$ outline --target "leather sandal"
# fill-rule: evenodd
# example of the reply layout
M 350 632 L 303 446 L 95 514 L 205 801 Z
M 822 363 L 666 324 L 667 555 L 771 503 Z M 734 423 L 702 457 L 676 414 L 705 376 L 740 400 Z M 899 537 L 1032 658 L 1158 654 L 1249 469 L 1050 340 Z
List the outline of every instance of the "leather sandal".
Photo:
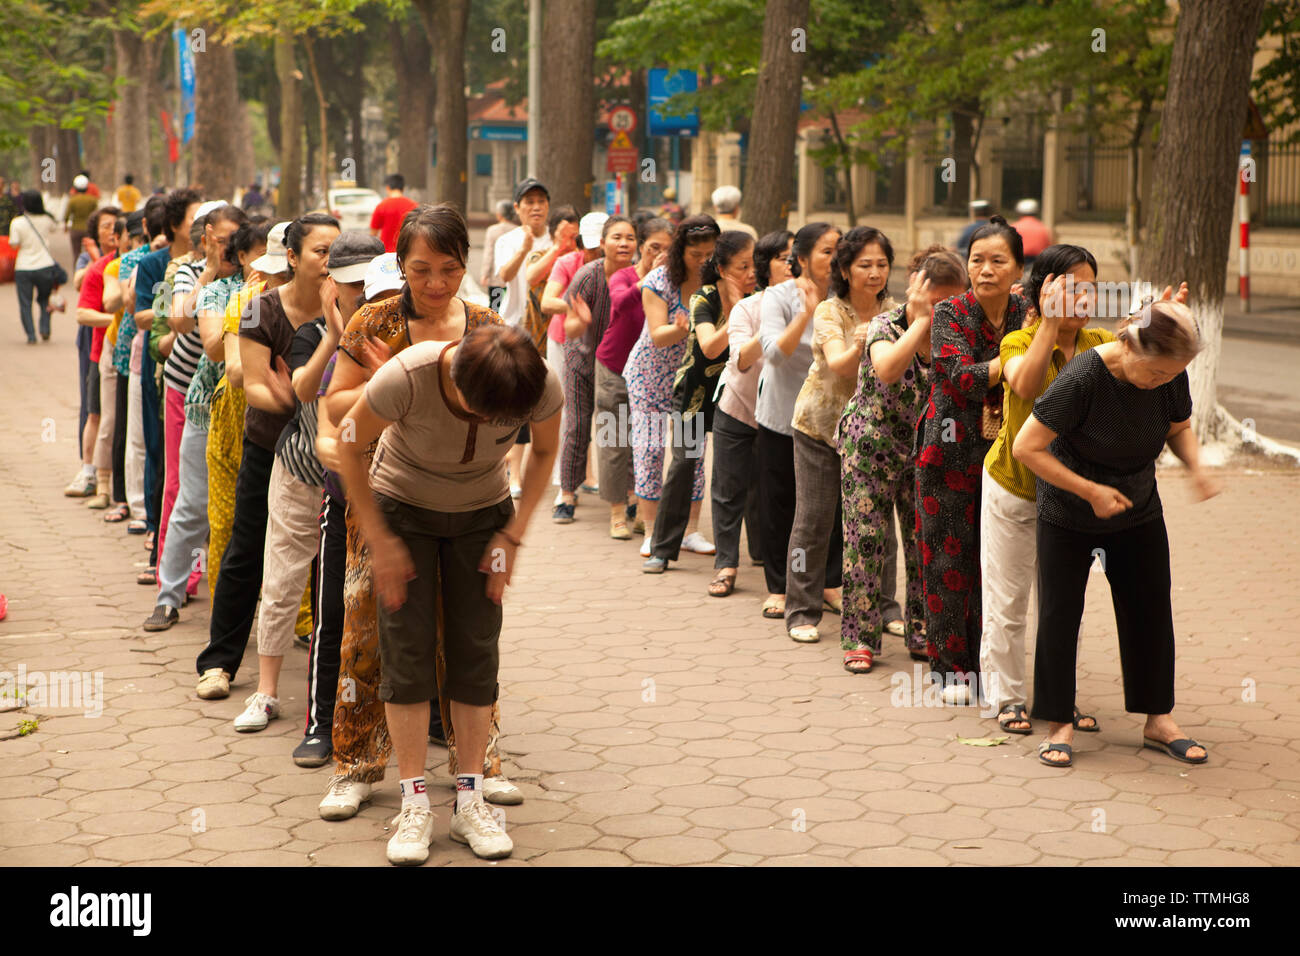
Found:
M 733 593 L 737 576 L 736 571 L 729 574 L 719 572 L 709 584 L 708 589 L 709 595 L 716 597 L 726 597 Z
M 843 665 L 845 670 L 855 674 L 866 673 L 871 670 L 873 663 L 873 656 L 870 648 L 859 648 L 844 652 Z

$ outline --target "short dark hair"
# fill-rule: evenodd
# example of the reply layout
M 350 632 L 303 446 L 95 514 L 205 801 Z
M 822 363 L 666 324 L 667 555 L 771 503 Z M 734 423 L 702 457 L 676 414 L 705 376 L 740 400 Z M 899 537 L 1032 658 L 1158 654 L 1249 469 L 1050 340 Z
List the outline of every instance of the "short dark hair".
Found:
M 1093 254 L 1082 246 L 1067 244 L 1055 244 L 1050 246 L 1037 256 L 1025 287 L 1024 294 L 1032 308 L 1040 311 L 1040 296 L 1048 275 L 1059 277 L 1075 266 L 1085 263 L 1091 267 L 1095 276 L 1097 272 L 1097 262 Z
M 568 203 L 552 208 L 548 217 L 548 233 L 553 235 L 560 222 L 571 222 L 576 223 L 580 222 L 580 218 L 575 208 Z
M 620 224 L 626 224 L 633 227 L 634 234 L 635 236 L 635 227 L 631 220 L 627 216 L 619 215 L 614 215 L 607 218 L 602 227 L 601 237 L 602 243 L 614 226 Z
M 752 246 L 755 240 L 748 233 L 738 230 L 728 230 L 721 233 L 716 243 L 713 255 L 704 265 L 701 278 L 703 284 L 715 284 L 721 279 L 721 269 L 727 266 L 733 258 Z
M 941 288 L 954 286 L 969 287 L 969 280 L 965 261 L 956 253 L 942 244 L 933 244 L 925 249 L 918 251 L 909 262 L 908 271 L 909 275 L 919 272 L 924 273 L 924 278 L 929 280 L 933 286 Z
M 146 239 L 150 239 L 164 233 L 166 213 L 166 198 L 163 194 L 155 193 L 146 201 L 143 211 Z
M 269 232 L 273 224 L 267 217 L 258 216 L 241 223 L 226 245 L 224 256 L 226 262 L 238 268 L 240 264 L 238 257 L 240 253 L 246 253 L 257 246 L 266 244 Z
M 884 233 L 874 227 L 858 226 L 844 234 L 837 245 L 831 272 L 831 290 L 834 295 L 842 299 L 847 299 L 850 294 L 850 284 L 844 273 L 850 270 L 853 263 L 867 245 L 874 243 L 879 244 L 885 254 L 891 271 L 894 261 L 894 251 L 892 245 Z M 883 301 L 888 294 L 887 285 L 877 295 L 878 301 Z
M 400 191 L 404 191 L 405 187 L 405 179 L 403 175 L 399 173 L 395 173 L 387 176 L 384 181 L 384 185 L 388 188 Z
M 324 213 L 308 213 L 290 222 L 285 232 L 285 243 L 286 249 L 291 249 L 296 256 L 301 256 L 303 242 L 307 235 L 317 227 L 332 227 L 336 230 L 340 228 L 338 220 Z M 291 278 L 294 274 L 294 270 L 291 264 L 287 269 Z
M 770 267 L 771 260 L 783 255 L 787 246 L 793 237 L 793 233 L 788 230 L 783 229 L 767 233 L 759 239 L 755 246 L 754 260 L 757 288 L 761 290 L 766 288 L 770 283 L 771 276 Z
M 195 188 L 183 187 L 172 191 L 165 199 L 165 213 L 163 221 L 163 233 L 170 242 L 175 240 L 175 229 L 182 224 L 187 210 L 191 205 L 202 204 L 202 194 Z
M 649 216 L 637 223 L 637 245 L 639 249 L 644 242 L 656 233 L 668 233 L 668 238 L 672 238 L 672 235 L 676 233 L 677 228 L 671 221 L 658 216 Z
M 247 214 L 241 207 L 229 203 L 225 203 L 211 210 L 205 217 L 206 224 L 214 224 L 219 221 L 229 222 L 240 225 L 248 220 Z
M 133 185 L 134 181 L 133 174 L 127 173 L 124 177 L 124 183 L 127 185 Z
M 115 217 L 123 213 L 119 208 L 112 206 L 105 206 L 94 211 L 87 220 L 87 226 L 86 231 L 87 235 L 97 242 L 99 224 L 101 219 L 105 216 Z
M 451 379 L 472 411 L 490 420 L 527 421 L 545 393 L 548 370 L 529 334 L 519 327 L 500 324 L 484 324 L 467 333 L 457 347 L 450 369 Z
M 687 246 L 716 241 L 722 233 L 714 217 L 704 214 L 685 218 L 678 226 L 668 252 L 667 271 L 669 282 L 674 286 L 681 286 L 687 278 L 684 254 Z
M 459 210 L 449 203 L 423 204 L 410 211 L 403 220 L 396 243 L 396 254 L 398 262 L 403 265 L 416 238 L 421 238 L 436 252 L 456 258 L 463 267 L 466 263 L 469 251 L 468 227 Z
M 993 215 L 988 222 L 975 230 L 970 239 L 970 249 L 977 241 L 987 238 L 1002 238 L 1007 244 L 1017 264 L 1023 268 L 1024 262 L 1023 240 L 1017 230 L 1010 226 L 1002 215 Z
M 800 276 L 802 269 L 798 262 L 799 257 L 809 258 L 818 241 L 830 230 L 839 231 L 837 227 L 830 223 L 821 221 L 804 224 L 793 236 L 791 270 L 793 278 Z
M 26 213 L 37 215 L 42 215 L 46 213 L 43 202 L 42 194 L 38 191 L 33 189 L 21 191 L 21 201 L 23 209 Z

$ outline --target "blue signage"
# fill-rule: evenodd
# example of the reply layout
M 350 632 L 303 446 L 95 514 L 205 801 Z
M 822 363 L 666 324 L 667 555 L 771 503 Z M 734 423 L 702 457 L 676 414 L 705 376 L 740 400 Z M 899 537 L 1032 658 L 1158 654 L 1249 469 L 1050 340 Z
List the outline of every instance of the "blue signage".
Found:
M 478 138 L 482 140 L 513 141 L 527 141 L 527 126 L 493 125 L 480 125 L 478 129 Z
M 648 111 L 647 136 L 697 136 L 700 128 L 698 110 L 694 110 L 683 116 L 666 116 L 658 110 L 672 97 L 681 93 L 695 92 L 699 86 L 696 72 L 683 70 L 671 71 L 661 68 L 653 68 L 648 71 Z
M 179 65 L 182 108 L 182 144 L 188 144 L 194 135 L 195 127 L 195 71 L 193 55 L 186 30 L 177 27 L 174 31 L 174 37 L 177 48 Z

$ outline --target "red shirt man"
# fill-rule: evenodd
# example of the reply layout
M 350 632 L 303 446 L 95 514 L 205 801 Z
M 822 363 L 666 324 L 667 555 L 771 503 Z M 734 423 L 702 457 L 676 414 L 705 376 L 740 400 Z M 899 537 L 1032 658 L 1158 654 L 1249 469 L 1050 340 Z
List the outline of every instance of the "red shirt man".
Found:
M 388 196 L 375 207 L 370 223 L 371 234 L 380 237 L 387 252 L 395 252 L 397 240 L 401 225 L 406 215 L 419 204 L 404 195 L 404 177 L 399 174 L 393 174 L 386 178 L 385 183 Z

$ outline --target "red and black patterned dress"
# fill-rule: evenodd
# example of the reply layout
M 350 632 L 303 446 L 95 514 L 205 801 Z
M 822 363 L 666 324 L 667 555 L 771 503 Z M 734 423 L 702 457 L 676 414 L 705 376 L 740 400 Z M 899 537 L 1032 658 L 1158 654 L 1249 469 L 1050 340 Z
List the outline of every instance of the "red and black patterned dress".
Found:
M 935 306 L 932 330 L 932 366 L 930 400 L 918 429 L 916 516 L 921 553 L 928 656 L 936 673 L 961 675 L 978 670 L 982 610 L 979 556 L 979 516 L 983 460 L 992 443 L 981 436 L 982 407 L 986 403 L 1001 408 L 1002 385 L 989 390 L 989 362 L 998 356 L 1002 336 L 1023 327 L 1029 301 L 1013 293 L 1009 300 L 1001 333 L 991 328 L 973 292 L 969 291 Z

